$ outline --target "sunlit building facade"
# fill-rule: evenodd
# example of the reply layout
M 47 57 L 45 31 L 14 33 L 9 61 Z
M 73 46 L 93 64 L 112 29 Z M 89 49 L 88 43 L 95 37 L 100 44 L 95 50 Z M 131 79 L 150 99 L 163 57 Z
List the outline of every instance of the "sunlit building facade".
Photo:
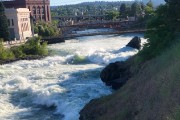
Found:
M 37 21 L 38 20 L 43 20 L 47 22 L 50 22 L 51 20 L 50 4 L 50 0 L 3 0 L 3 3 L 6 8 L 28 8 L 31 12 L 31 17 L 35 18 L 33 19 Z
M 9 9 L 5 9 L 5 14 L 8 20 L 8 23 L 10 35 L 11 40 L 24 40 L 30 37 L 32 37 L 32 34 L 30 20 L 30 13 L 29 9 L 25 8 L 11 8 Z

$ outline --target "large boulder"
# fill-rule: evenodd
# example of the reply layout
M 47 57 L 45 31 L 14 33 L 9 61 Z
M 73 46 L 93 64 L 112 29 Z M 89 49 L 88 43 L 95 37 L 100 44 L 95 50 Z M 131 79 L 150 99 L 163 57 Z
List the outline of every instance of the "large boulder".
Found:
M 139 51 L 141 48 L 141 41 L 140 37 L 136 36 L 126 45 L 126 46 L 138 49 Z
M 103 69 L 100 75 L 101 80 L 109 86 L 112 86 L 113 89 L 118 89 L 123 86 L 130 77 L 131 76 L 130 69 L 130 64 L 129 66 L 128 62 L 114 62 L 116 63 L 111 63 L 106 67 Z

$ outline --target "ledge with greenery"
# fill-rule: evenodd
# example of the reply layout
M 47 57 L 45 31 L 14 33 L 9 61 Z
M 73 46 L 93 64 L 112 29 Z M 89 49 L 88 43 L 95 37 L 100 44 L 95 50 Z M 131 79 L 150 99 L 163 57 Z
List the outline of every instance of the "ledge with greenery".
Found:
M 10 48 L 5 48 L 3 44 L 3 42 L 1 39 L 0 46 L 0 64 L 4 64 L 20 60 L 27 60 L 40 59 L 48 55 L 49 53 L 47 47 L 47 43 L 45 42 L 41 44 L 40 43 L 41 38 L 39 37 L 35 37 L 30 39 L 24 44 L 19 46 L 14 46 Z

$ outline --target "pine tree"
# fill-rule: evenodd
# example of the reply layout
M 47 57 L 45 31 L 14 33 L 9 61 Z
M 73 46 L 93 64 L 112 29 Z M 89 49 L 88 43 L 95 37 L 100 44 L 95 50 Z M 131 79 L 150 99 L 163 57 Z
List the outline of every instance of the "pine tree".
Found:
M 120 7 L 120 11 L 119 11 L 121 19 L 122 18 L 126 18 L 127 16 L 127 5 L 124 3 L 122 3 Z
M 142 13 L 141 5 L 137 2 L 134 2 L 131 6 L 131 16 L 137 16 Z
M 171 26 L 173 30 L 180 31 L 180 12 L 179 14 L 180 10 L 180 0 L 165 0 L 168 6 L 168 19 Z
M 151 0 L 146 4 L 145 10 L 146 16 L 147 16 L 151 15 L 154 11 L 153 4 Z
M 10 34 L 8 28 L 8 21 L 6 16 L 5 15 L 5 11 L 4 6 L 2 2 L 0 2 L 0 38 L 1 38 L 5 39 L 3 40 L 6 41 L 10 40 Z

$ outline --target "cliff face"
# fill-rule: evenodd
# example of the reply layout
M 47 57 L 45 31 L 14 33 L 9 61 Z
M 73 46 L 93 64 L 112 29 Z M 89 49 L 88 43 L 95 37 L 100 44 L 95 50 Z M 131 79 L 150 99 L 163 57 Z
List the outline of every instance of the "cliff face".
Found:
M 132 65 L 130 71 L 134 73 L 124 86 L 113 94 L 96 100 L 92 100 L 89 104 L 88 103 L 80 113 L 80 120 L 180 120 L 180 42 L 173 46 L 173 47 L 156 58 L 140 65 Z

